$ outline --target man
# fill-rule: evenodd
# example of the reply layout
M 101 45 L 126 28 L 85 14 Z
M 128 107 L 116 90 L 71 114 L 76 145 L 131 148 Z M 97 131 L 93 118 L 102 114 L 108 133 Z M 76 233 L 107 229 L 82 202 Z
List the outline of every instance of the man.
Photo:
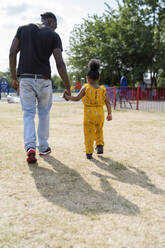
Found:
M 33 163 L 37 162 L 35 148 L 36 150 L 36 136 L 34 119 L 36 112 L 36 103 L 37 101 L 38 117 L 39 115 L 38 131 L 39 155 L 45 155 L 51 152 L 51 149 L 48 144 L 49 130 L 49 114 L 52 104 L 52 93 L 51 72 L 49 60 L 50 57 L 53 53 L 56 63 L 57 69 L 66 87 L 66 90 L 70 96 L 70 85 L 64 61 L 62 55 L 62 43 L 58 34 L 54 31 L 57 27 L 57 20 L 54 14 L 50 12 L 45 12 L 41 17 L 42 24 L 31 24 L 19 27 L 11 46 L 9 58 L 10 62 L 10 68 L 12 79 L 12 87 L 16 90 L 20 89 L 20 97 L 23 113 L 24 111 L 24 141 L 25 149 L 27 152 L 27 163 Z M 18 69 L 16 74 L 17 55 L 20 50 L 20 55 Z M 17 77 L 20 77 L 20 88 L 19 83 Z

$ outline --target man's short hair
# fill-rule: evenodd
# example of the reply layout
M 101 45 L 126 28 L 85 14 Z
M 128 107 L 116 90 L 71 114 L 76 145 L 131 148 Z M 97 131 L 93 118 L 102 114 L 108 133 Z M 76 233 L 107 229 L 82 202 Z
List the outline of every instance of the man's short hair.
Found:
M 53 19 L 56 21 L 57 21 L 57 19 L 55 15 L 51 12 L 46 12 L 42 14 L 41 13 L 41 18 L 44 19 L 52 18 Z

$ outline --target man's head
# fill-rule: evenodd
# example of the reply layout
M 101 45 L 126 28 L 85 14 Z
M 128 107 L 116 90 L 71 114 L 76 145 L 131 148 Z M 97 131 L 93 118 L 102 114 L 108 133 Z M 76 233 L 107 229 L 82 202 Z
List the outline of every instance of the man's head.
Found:
M 43 14 L 41 14 L 41 20 L 43 24 L 49 27 L 53 30 L 55 30 L 57 27 L 57 20 L 56 16 L 52 13 L 51 12 L 47 12 Z

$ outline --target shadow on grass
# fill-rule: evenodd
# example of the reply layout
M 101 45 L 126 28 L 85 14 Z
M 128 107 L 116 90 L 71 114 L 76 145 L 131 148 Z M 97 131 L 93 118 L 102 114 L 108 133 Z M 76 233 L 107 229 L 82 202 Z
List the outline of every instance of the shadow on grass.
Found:
M 156 187 L 155 185 L 151 183 L 151 181 L 148 177 L 145 172 L 135 167 L 130 166 L 126 167 L 122 164 L 118 162 L 112 160 L 108 158 L 106 158 L 100 155 L 101 156 L 97 156 L 103 161 L 101 161 L 94 159 L 92 161 L 95 165 L 101 169 L 110 173 L 111 175 L 107 177 L 124 183 L 133 185 L 137 185 L 141 187 L 146 189 L 154 194 L 165 194 L 165 191 Z M 93 174 L 101 178 L 102 181 L 104 177 L 100 174 L 98 174 L 94 172 Z
M 119 195 L 113 187 L 109 183 L 105 178 L 101 180 L 105 187 L 102 187 L 103 193 L 93 189 L 83 178 L 78 172 L 70 168 L 50 155 L 42 158 L 51 165 L 52 169 L 48 169 L 43 167 L 34 166 L 30 166 L 31 174 L 35 181 L 37 188 L 41 195 L 54 204 L 59 206 L 71 212 L 83 215 L 94 215 L 104 213 L 113 213 L 125 215 L 130 216 L 134 216 L 139 215 L 140 211 L 137 205 L 124 198 L 123 196 Z

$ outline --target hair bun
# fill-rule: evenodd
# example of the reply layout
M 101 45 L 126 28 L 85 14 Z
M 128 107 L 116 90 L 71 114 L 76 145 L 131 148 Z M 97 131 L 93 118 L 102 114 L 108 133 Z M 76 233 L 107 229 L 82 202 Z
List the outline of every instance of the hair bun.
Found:
M 100 62 L 98 60 L 94 59 L 90 60 L 90 61 L 88 65 L 88 69 L 92 71 L 98 71 L 100 67 Z

